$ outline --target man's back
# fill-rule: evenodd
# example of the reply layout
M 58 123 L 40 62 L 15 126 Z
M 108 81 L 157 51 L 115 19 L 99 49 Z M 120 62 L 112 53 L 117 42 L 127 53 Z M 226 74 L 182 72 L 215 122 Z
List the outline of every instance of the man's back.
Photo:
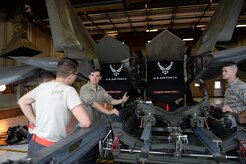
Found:
M 71 116 L 71 112 L 67 108 L 72 109 L 81 103 L 79 99 L 75 99 L 77 97 L 72 95 L 76 94 L 76 90 L 70 86 L 64 84 L 59 82 L 52 81 L 50 82 L 44 83 L 40 85 L 32 91 L 32 96 L 35 100 L 36 106 L 36 115 L 37 123 L 35 128 L 34 133 L 39 136 L 47 139 L 54 142 L 58 141 L 66 136 L 66 130 L 65 128 L 69 121 Z

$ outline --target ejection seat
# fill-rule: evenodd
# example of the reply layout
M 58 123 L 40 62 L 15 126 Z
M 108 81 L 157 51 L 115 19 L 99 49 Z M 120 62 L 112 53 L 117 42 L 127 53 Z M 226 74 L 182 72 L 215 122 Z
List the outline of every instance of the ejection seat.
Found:
M 131 85 L 128 79 L 128 75 L 127 74 L 124 70 L 123 68 L 123 64 L 121 64 L 121 61 L 130 57 L 131 56 L 129 47 L 121 42 L 110 37 L 106 36 L 105 35 L 98 43 L 95 48 L 95 51 L 99 61 L 101 70 L 102 79 L 100 80 L 100 84 L 113 98 L 118 99 L 122 98 L 125 92 L 130 92 L 131 90 Z
M 164 31 L 156 37 L 150 42 L 146 45 L 147 53 L 147 78 L 146 91 L 148 96 L 152 97 L 152 101 L 154 105 L 163 107 L 167 111 L 177 109 L 179 105 L 175 101 L 184 97 L 185 91 L 184 68 L 184 42 L 174 35 L 168 31 Z
M 175 101 L 182 98 L 185 92 L 185 84 L 183 76 L 183 61 L 181 60 L 164 60 L 160 61 L 148 61 L 147 64 L 147 82 L 146 89 L 147 95 L 151 96 L 152 100 L 155 105 L 164 107 L 166 111 L 177 109 L 179 104 Z

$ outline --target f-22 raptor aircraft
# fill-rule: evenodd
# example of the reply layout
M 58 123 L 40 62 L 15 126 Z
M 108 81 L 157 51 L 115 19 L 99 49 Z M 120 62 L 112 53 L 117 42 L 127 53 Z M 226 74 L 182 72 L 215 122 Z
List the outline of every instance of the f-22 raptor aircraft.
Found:
M 127 104 L 123 111 L 120 120 L 113 117 L 109 117 L 109 127 L 111 130 L 104 140 L 100 142 L 100 148 L 101 156 L 106 157 L 110 151 L 116 161 L 134 163 L 138 162 L 147 163 L 234 163 L 245 161 L 246 157 L 245 136 L 245 126 L 238 126 L 232 134 L 227 139 L 222 139 L 217 136 L 208 128 L 207 123 L 209 116 L 210 107 L 208 94 L 206 90 L 205 80 L 214 78 L 219 76 L 223 63 L 232 62 L 238 64 L 240 69 L 245 71 L 246 51 L 246 47 L 240 47 L 221 51 L 213 52 L 214 47 L 217 41 L 225 41 L 230 40 L 236 24 L 238 16 L 243 4 L 243 0 L 232 1 L 230 0 L 221 0 L 219 6 L 199 41 L 196 46 L 185 53 L 185 45 L 183 41 L 173 34 L 166 30 L 161 33 L 146 45 L 147 53 L 146 57 L 139 55 L 132 56 L 129 47 L 114 39 L 105 37 L 96 45 L 73 10 L 71 5 L 65 0 L 46 0 L 52 35 L 54 42 L 54 46 L 57 51 L 63 51 L 65 56 L 71 57 L 77 59 L 80 63 L 80 72 L 82 78 L 86 78 L 89 69 L 93 67 L 101 67 L 103 79 L 101 84 L 110 94 L 116 98 L 121 96 L 126 91 L 133 94 L 136 90 L 140 95 L 141 99 L 135 99 Z M 18 83 L 28 78 L 33 78 L 38 70 L 45 69 L 51 71 L 55 71 L 57 60 L 53 59 L 41 59 L 25 57 L 12 57 L 13 59 L 25 63 L 22 74 L 16 76 L 12 73 L 10 77 L 4 73 L 0 75 L 0 84 Z M 187 96 L 186 87 L 194 80 L 198 81 L 204 97 L 202 101 L 192 105 L 188 104 L 185 95 Z M 173 111 L 168 112 L 169 106 L 178 99 L 184 97 L 184 105 L 176 107 Z M 159 104 L 165 104 L 165 110 Z

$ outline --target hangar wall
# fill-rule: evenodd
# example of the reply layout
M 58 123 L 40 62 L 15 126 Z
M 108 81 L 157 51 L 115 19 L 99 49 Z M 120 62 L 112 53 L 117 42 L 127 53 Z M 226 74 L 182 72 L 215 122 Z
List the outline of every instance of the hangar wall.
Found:
M 60 52 L 55 52 L 53 48 L 53 43 L 51 35 L 48 33 L 43 32 L 36 27 L 31 24 L 28 24 L 26 31 L 27 31 L 27 39 L 37 46 L 42 52 L 34 57 L 56 58 L 60 58 L 64 56 L 64 54 Z M 17 101 L 21 95 L 25 93 L 27 89 L 25 85 L 9 85 L 5 91 L 4 92 L 0 92 L 0 110 L 9 109 L 9 107 L 12 107 L 17 106 Z M 7 21 L 4 21 L 0 22 L 0 53 L 8 46 L 9 42 L 13 39 L 14 35 L 14 23 L 6 20 Z M 17 62 L 14 60 L 7 58 L 0 58 L 0 68 L 3 67 L 21 65 L 21 63 Z
M 42 32 L 35 27 L 30 24 L 28 25 L 27 34 L 27 39 L 36 45 L 42 52 L 42 53 L 37 55 L 36 57 L 55 57 L 57 53 L 53 53 L 53 50 L 52 39 L 50 35 Z M 20 86 L 14 85 L 8 85 L 6 90 L 4 92 L 0 92 L 0 107 L 3 111 L 3 109 L 8 109 L 11 107 L 17 106 L 17 102 L 18 98 L 26 92 L 25 86 L 21 85 Z M 8 21 L 4 21 L 0 22 L 0 54 L 3 50 L 3 49 L 7 47 L 9 42 L 13 39 L 14 35 L 14 26 L 12 22 Z M 7 58 L 0 58 L 0 68 L 2 67 L 6 67 L 18 65 L 22 65 L 19 63 L 11 59 Z

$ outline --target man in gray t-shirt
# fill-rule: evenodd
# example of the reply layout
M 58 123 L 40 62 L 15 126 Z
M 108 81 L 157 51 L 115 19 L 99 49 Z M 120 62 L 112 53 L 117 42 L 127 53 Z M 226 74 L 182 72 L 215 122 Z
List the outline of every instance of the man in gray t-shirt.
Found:
M 78 121 L 80 127 L 89 127 L 91 123 L 87 114 L 85 110 L 82 105 L 80 98 L 76 90 L 71 86 L 74 82 L 78 73 L 78 62 L 73 59 L 65 57 L 60 60 L 57 67 L 56 79 L 53 81 L 41 84 L 20 98 L 18 102 L 19 105 L 24 114 L 28 119 L 34 126 L 34 130 L 30 141 L 28 145 L 28 156 L 38 151 L 43 148 L 51 145 L 66 137 L 66 127 L 70 119 L 72 113 Z M 32 107 L 33 102 L 35 105 L 36 113 L 34 114 Z

